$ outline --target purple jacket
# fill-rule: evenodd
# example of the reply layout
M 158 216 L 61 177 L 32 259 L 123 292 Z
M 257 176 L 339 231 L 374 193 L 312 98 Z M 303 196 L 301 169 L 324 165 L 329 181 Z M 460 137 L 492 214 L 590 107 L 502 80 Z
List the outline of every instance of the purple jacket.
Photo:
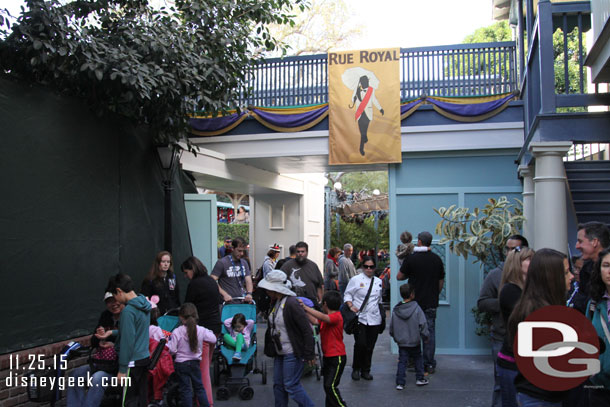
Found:
M 185 325 L 182 325 L 173 331 L 167 344 L 168 349 L 172 355 L 176 355 L 175 362 L 178 363 L 193 360 L 201 360 L 202 352 L 202 347 L 201 345 L 204 341 L 210 343 L 216 343 L 216 337 L 212 331 L 201 326 L 197 326 L 197 334 L 199 346 L 196 353 L 192 352 L 189 345 L 187 330 Z

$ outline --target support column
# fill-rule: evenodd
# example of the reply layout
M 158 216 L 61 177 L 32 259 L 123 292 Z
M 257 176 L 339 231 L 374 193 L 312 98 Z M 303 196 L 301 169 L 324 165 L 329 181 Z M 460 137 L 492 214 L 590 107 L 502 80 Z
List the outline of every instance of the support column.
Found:
M 535 205 L 534 221 L 535 225 L 534 235 L 535 249 L 545 248 L 551 248 L 568 254 L 566 195 L 565 191 L 566 185 L 566 179 L 565 170 L 562 158 L 571 147 L 572 142 L 535 142 L 530 144 L 530 150 L 536 159 L 534 183 Z
M 523 191 L 522 195 L 523 203 L 523 214 L 525 218 L 522 234 L 529 240 L 530 247 L 535 247 L 535 191 L 533 173 L 529 166 L 521 165 L 518 169 L 520 177 L 523 179 Z

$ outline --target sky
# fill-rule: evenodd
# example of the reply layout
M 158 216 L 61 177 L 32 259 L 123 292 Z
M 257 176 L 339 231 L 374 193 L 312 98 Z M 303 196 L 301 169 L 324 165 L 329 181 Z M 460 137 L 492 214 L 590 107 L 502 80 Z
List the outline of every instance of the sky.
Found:
M 425 46 L 458 44 L 462 42 L 465 37 L 476 29 L 493 23 L 492 14 L 492 0 L 345 0 L 353 16 L 349 23 L 361 26 L 362 36 L 350 48 L 355 49 L 397 47 L 407 48 Z M 18 14 L 22 0 L 1 0 L 1 7 L 6 7 L 14 14 Z
M 462 43 L 464 38 L 478 28 L 490 25 L 494 22 L 492 18 L 492 0 L 348 0 L 347 3 L 355 17 L 362 22 L 363 34 L 354 49 L 396 47 L 410 48 L 422 46 L 445 45 Z

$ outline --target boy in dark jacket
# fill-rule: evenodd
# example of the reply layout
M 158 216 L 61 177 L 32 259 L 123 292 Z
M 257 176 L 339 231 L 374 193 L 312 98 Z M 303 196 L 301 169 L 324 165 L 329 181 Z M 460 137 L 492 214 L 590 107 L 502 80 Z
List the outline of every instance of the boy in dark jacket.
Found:
M 118 335 L 117 339 L 119 358 L 119 372 L 117 376 L 119 383 L 123 383 L 125 377 L 129 378 L 123 387 L 123 406 L 147 406 L 147 387 L 149 356 L 149 331 L 151 306 L 145 297 L 134 292 L 132 280 L 128 275 L 120 273 L 110 278 L 106 291 L 112 293 L 118 302 L 126 305 L 121 314 L 118 330 L 107 331 L 96 334 L 99 339 L 107 338 L 111 335 Z
M 390 334 L 399 347 L 399 359 L 396 377 L 396 390 L 403 390 L 405 385 L 405 373 L 408 360 L 410 356 L 414 360 L 416 373 L 416 386 L 428 385 L 428 380 L 424 377 L 423 360 L 421 350 L 421 339 L 427 340 L 429 334 L 424 312 L 414 300 L 415 294 L 411 285 L 407 283 L 400 286 L 400 294 L 404 300 L 394 307 L 391 318 L 390 327 Z

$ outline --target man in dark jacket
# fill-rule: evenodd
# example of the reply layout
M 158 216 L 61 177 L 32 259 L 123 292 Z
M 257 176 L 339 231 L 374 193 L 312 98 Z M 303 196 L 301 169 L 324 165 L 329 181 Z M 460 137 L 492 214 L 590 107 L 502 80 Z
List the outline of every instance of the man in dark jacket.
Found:
M 424 367 L 428 373 L 433 374 L 436 368 L 435 351 L 435 322 L 440 293 L 444 284 L 445 274 L 443 262 L 440 257 L 431 251 L 425 251 L 423 252 L 416 252 L 406 258 L 401 266 L 400 270 L 397 274 L 397 280 L 404 280 L 408 278 L 411 285 L 415 291 L 415 300 L 425 313 L 429 332 L 429 341 L 423 343 L 423 347 Z M 417 245 L 420 247 L 430 247 L 432 242 L 432 234 L 426 231 L 418 233 L 418 241 Z

